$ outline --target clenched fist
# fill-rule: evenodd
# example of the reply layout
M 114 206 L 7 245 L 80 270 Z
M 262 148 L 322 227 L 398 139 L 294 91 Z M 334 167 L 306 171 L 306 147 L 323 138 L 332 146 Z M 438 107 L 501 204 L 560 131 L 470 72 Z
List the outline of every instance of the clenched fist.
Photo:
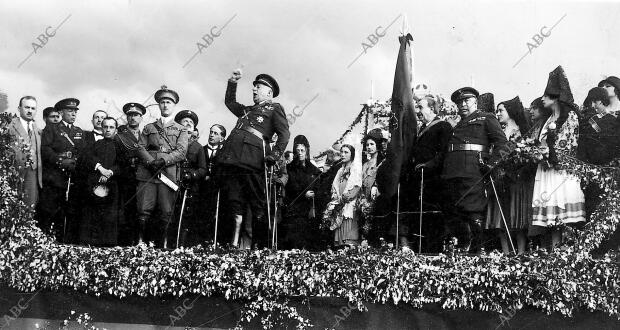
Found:
M 237 81 L 241 79 L 242 75 L 242 70 L 239 68 L 234 70 L 230 78 L 229 79 L 230 82 L 237 83 Z

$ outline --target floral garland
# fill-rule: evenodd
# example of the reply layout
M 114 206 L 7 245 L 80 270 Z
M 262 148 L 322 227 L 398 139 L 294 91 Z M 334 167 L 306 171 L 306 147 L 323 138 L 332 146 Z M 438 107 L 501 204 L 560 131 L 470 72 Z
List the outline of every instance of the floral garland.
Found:
M 286 302 L 289 297 L 308 297 L 312 296 L 346 298 L 364 311 L 364 303 L 405 303 L 420 308 L 429 303 L 437 303 L 447 309 L 470 309 L 498 312 L 532 306 L 547 312 L 571 316 L 578 310 L 599 311 L 620 318 L 620 257 L 609 254 L 600 259 L 593 259 L 589 252 L 616 228 L 619 221 L 620 199 L 614 174 L 575 160 L 560 158 L 566 167 L 574 169 L 577 175 L 602 183 L 614 180 L 601 204 L 583 231 L 574 237 L 573 245 L 565 245 L 551 253 L 537 250 L 518 257 L 510 257 L 495 253 L 477 256 L 455 255 L 422 256 L 406 251 L 360 248 L 314 253 L 303 251 L 229 251 L 198 246 L 193 248 L 165 251 L 142 245 L 135 247 L 96 248 L 58 244 L 36 227 L 30 208 L 23 203 L 16 189 L 18 174 L 10 160 L 4 125 L 7 119 L 0 116 L 0 198 L 0 283 L 24 291 L 32 292 L 39 289 L 55 290 L 67 288 L 97 296 L 106 295 L 121 298 L 129 296 L 182 296 L 187 294 L 208 296 L 217 295 L 247 303 L 237 326 L 242 327 L 259 317 L 263 328 L 278 328 L 293 323 L 299 328 L 311 327 L 311 322 Z

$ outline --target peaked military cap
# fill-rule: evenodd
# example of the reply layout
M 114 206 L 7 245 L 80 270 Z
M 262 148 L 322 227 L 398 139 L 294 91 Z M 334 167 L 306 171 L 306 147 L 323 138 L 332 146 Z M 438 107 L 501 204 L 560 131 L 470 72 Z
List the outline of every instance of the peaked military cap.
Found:
M 176 104 L 178 103 L 179 99 L 179 95 L 174 91 L 167 88 L 167 86 L 163 85 L 162 85 L 160 90 L 157 91 L 154 96 L 156 102 L 159 103 L 161 99 L 167 98 L 171 100 Z
M 194 122 L 194 126 L 198 126 L 198 117 L 195 112 L 194 112 L 190 110 L 182 110 L 176 114 L 174 120 L 178 123 L 180 124 L 180 121 L 185 118 L 189 118 Z
M 253 83 L 254 85 L 258 84 L 262 84 L 271 88 L 273 92 L 273 97 L 277 97 L 279 94 L 279 86 L 274 78 L 269 75 L 265 74 L 259 74 Z
M 55 104 L 54 108 L 60 111 L 64 109 L 77 110 L 79 110 L 78 106 L 80 102 L 78 99 L 74 98 L 68 98 L 59 101 Z
M 464 99 L 468 98 L 473 97 L 477 99 L 479 96 L 479 92 L 475 89 L 471 87 L 465 87 L 458 89 L 452 93 L 451 98 L 452 102 L 456 103 L 461 100 Z
M 137 113 L 143 115 L 146 113 L 146 109 L 142 104 L 136 103 L 128 103 L 124 105 L 122 109 L 125 114 L 128 115 L 133 113 Z

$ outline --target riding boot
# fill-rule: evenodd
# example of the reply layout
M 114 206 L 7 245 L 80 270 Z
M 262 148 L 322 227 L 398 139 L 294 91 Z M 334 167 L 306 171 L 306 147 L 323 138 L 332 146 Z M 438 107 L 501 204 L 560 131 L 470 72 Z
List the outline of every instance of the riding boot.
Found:
M 478 218 L 473 220 L 472 220 L 470 224 L 471 236 L 471 243 L 470 252 L 475 253 L 479 252 L 483 248 L 483 244 L 482 233 L 483 233 L 482 226 L 482 219 Z
M 239 238 L 241 230 L 241 226 L 243 221 L 243 216 L 241 215 L 235 215 L 235 225 L 233 237 L 232 244 L 235 247 L 239 247 Z
M 169 223 L 165 221 L 162 221 L 160 235 L 161 233 L 161 238 L 159 246 L 160 247 L 163 249 L 167 249 L 168 247 L 168 233 Z
M 142 215 L 138 217 L 138 245 L 141 244 L 145 243 L 146 224 L 149 218 L 148 216 Z

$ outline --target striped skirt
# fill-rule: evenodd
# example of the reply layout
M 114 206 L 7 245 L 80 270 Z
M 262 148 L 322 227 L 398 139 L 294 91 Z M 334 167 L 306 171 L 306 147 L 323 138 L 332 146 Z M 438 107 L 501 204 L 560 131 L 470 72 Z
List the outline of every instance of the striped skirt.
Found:
M 548 169 L 539 164 L 535 179 L 532 204 L 533 210 L 533 216 L 532 225 L 537 226 L 546 227 L 578 222 L 585 221 L 584 196 L 580 186 L 580 182 L 578 178 L 563 171 L 559 171 L 554 169 Z

